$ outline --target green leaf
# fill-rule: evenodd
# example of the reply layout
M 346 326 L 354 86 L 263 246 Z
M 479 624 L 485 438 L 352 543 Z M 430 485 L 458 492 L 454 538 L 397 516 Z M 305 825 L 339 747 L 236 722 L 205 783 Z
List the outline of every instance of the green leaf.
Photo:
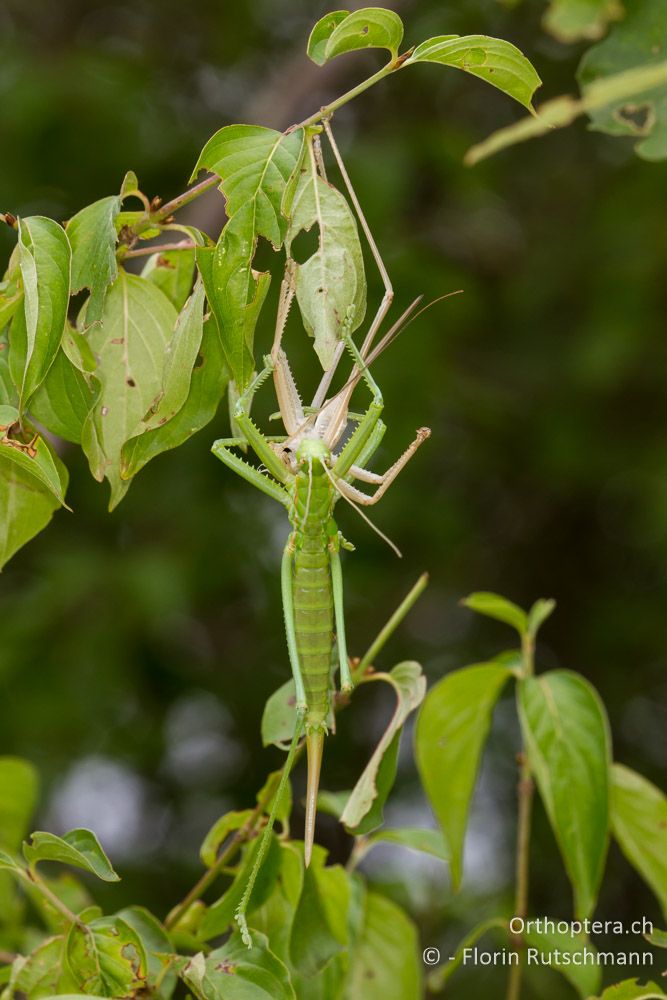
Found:
M 47 440 L 38 434 L 34 427 L 25 422 L 23 436 L 9 436 L 0 429 L 0 450 L 5 460 L 16 465 L 52 493 L 60 505 L 65 505 L 64 495 L 67 485 L 68 477 L 64 466 Z M 0 428 L 10 427 L 18 422 L 19 418 L 18 410 L 3 405 L 0 409 Z
M 3 870 L 13 872 L 21 872 L 23 870 L 16 860 L 10 855 L 4 851 L 0 851 L 0 870 Z
M 538 599 L 529 610 L 527 620 L 527 630 L 530 635 L 535 637 L 543 623 L 549 618 L 555 609 L 557 603 L 552 599 Z
M 164 365 L 161 387 L 139 426 L 139 433 L 157 429 L 172 419 L 180 410 L 188 397 L 193 370 L 198 356 L 203 334 L 204 286 L 199 280 L 192 295 L 177 319 L 174 331 L 164 353 Z
M 348 52 L 369 48 L 383 48 L 388 50 L 393 58 L 397 57 L 399 48 L 403 37 L 403 25 L 399 16 L 391 10 L 377 7 L 367 7 L 349 14 L 345 11 L 335 11 L 326 15 L 317 22 L 310 35 L 307 51 L 309 57 L 318 65 L 323 65 L 332 58 Z
M 201 343 L 190 378 L 188 395 L 181 409 L 164 424 L 129 440 L 122 448 L 121 474 L 123 478 L 131 478 L 152 459 L 163 452 L 177 447 L 209 423 L 214 417 L 229 381 L 229 374 L 224 361 L 217 324 L 214 317 L 210 317 L 204 322 Z
M 4 756 L 0 758 L 0 846 L 11 851 L 18 850 L 27 830 L 29 822 L 37 802 L 39 787 L 39 780 L 35 768 L 27 761 L 17 757 Z
M 11 449 L 0 447 L 0 570 L 14 553 L 43 529 L 49 522 L 53 514 L 61 505 L 50 489 L 46 488 L 31 472 L 19 466 L 9 457 Z M 61 466 L 61 483 L 66 477 L 66 470 Z
M 38 774 L 29 762 L 17 757 L 3 756 L 0 760 L 0 847 L 9 852 L 17 852 L 24 837 L 37 802 L 39 787 Z M 9 920 L 15 897 L 13 879 L 8 872 L 1 872 L 0 877 L 0 921 L 4 915 Z
M 338 954 L 347 946 L 347 925 L 346 920 L 350 896 L 349 877 L 341 866 L 324 867 L 320 864 L 314 863 L 304 870 L 302 890 L 293 920 L 289 949 L 291 962 L 299 974 L 307 978 L 315 976 Z
M 663 792 L 641 775 L 622 765 L 614 764 L 612 770 L 611 826 L 613 834 L 626 857 L 659 899 L 663 912 L 667 917 L 667 798 Z
M 404 65 L 422 62 L 433 62 L 460 69 L 485 81 L 516 100 L 525 107 L 532 111 L 532 97 L 542 81 L 529 60 L 513 45 L 507 41 L 484 35 L 443 35 L 429 39 L 418 46 Z
M 200 857 L 203 864 L 209 868 L 215 864 L 220 848 L 230 833 L 238 830 L 244 826 L 253 815 L 254 810 L 247 809 L 242 811 L 234 811 L 226 813 L 216 821 L 206 835 L 200 849 Z
M 178 311 L 182 309 L 191 293 L 194 279 L 195 265 L 195 248 L 179 250 L 162 251 L 149 257 L 145 266 L 142 271 L 142 277 L 153 282 L 169 299 Z
M 285 965 L 269 950 L 267 937 L 257 932 L 253 932 L 253 946 L 248 950 L 237 931 L 222 947 L 214 950 L 207 956 L 200 952 L 188 960 L 182 960 L 179 973 L 188 987 L 199 1000 L 282 1000 L 296 1000 L 296 995 L 290 981 L 289 973 Z
M 278 688 L 267 700 L 264 707 L 261 724 L 261 733 L 263 746 L 274 744 L 282 749 L 286 749 L 291 741 L 296 723 L 296 699 L 294 681 L 290 679 Z
M 348 18 L 349 14 L 347 10 L 331 11 L 322 17 L 314 26 L 309 37 L 307 48 L 307 56 L 320 67 L 326 62 L 326 50 L 328 42 L 334 30 L 340 23 Z
M 286 237 L 287 252 L 291 256 L 293 241 L 300 232 L 310 230 L 316 223 L 319 231 L 318 248 L 306 261 L 295 265 L 296 295 L 306 330 L 315 340 L 315 350 L 325 371 L 331 366 L 335 350 L 346 328 L 348 333 L 354 332 L 363 321 L 366 309 L 366 281 L 363 257 L 356 221 L 344 196 L 318 174 L 312 152 L 307 167 L 301 174 L 292 202 L 289 228 Z
M 246 850 L 243 860 L 231 885 L 225 892 L 206 912 L 199 930 L 199 939 L 206 941 L 216 937 L 225 932 L 233 923 L 235 913 L 245 890 L 261 844 L 261 838 L 256 838 Z M 281 854 L 276 836 L 272 834 L 267 852 L 254 887 L 247 910 L 248 914 L 263 904 L 275 885 L 281 865 Z
M 577 919 L 589 918 L 594 909 L 605 863 L 608 842 L 609 818 L 610 737 L 605 710 L 594 688 L 581 675 L 559 669 L 519 683 L 518 702 L 522 730 L 532 771 L 535 777 L 574 891 Z
M 240 392 L 246 388 L 252 376 L 254 368 L 253 342 L 256 324 L 270 284 L 271 274 L 253 271 L 252 264 L 256 245 L 253 204 L 249 202 L 226 223 L 216 248 L 197 248 L 197 262 L 203 279 L 207 297 L 218 324 L 226 365 Z
M 408 827 L 382 830 L 371 835 L 367 840 L 368 848 L 380 843 L 389 843 L 409 848 L 416 851 L 429 854 L 443 861 L 448 861 L 450 856 L 443 836 L 440 831 L 424 828 Z
M 648 3 L 627 3 L 624 18 L 610 32 L 605 40 L 587 50 L 580 64 L 578 78 L 585 102 L 593 97 L 607 80 L 625 71 L 654 68 L 658 73 L 661 66 L 665 66 L 665 51 L 667 47 L 667 20 L 660 6 Z M 592 129 L 616 136 L 631 136 L 636 138 L 635 152 L 646 160 L 660 160 L 667 157 L 667 82 L 663 79 L 662 83 L 633 94 L 631 98 L 624 95 L 622 89 L 617 96 L 610 92 L 608 104 L 593 108 L 589 111 Z
M 70 287 L 71 249 L 62 226 L 40 215 L 19 220 L 18 258 L 24 294 L 23 308 L 19 308 L 14 315 L 10 332 L 9 366 L 13 381 L 19 391 L 21 412 L 25 409 L 31 397 L 46 375 L 57 353 L 65 327 Z
M 157 918 L 146 909 L 139 906 L 130 906 L 120 911 L 117 916 L 137 932 L 146 953 L 147 973 L 147 983 L 153 990 L 155 995 L 163 1000 L 169 1000 L 177 984 L 177 972 L 172 968 L 165 972 L 164 966 L 173 950 L 170 940 L 164 928 Z
M 116 279 L 118 272 L 115 249 L 117 238 L 115 223 L 121 207 L 121 196 L 108 196 L 84 208 L 70 219 L 66 226 L 66 231 L 72 250 L 72 294 L 88 287 L 90 294 L 86 311 L 86 323 L 91 324 L 101 319 L 107 287 Z
M 166 349 L 171 340 L 177 317 L 176 310 L 163 293 L 149 281 L 122 271 L 108 291 L 101 323 L 91 327 L 87 339 L 99 362 L 95 377 L 99 385 L 96 401 L 83 427 L 82 446 L 95 479 L 102 481 L 106 476 L 111 486 L 110 508 L 115 507 L 127 491 L 128 483 L 121 481 L 121 457 L 123 445 L 139 431 L 145 415 L 162 389 Z
M 277 249 L 281 246 L 285 235 L 286 221 L 281 212 L 281 204 L 286 184 L 297 163 L 303 140 L 303 132 L 299 129 L 287 134 L 259 126 L 247 125 L 231 125 L 221 129 L 205 144 L 191 177 L 195 179 L 200 170 L 205 169 L 217 175 L 221 181 L 220 188 L 226 199 L 227 216 L 231 219 L 242 209 L 246 209 L 246 224 L 252 237 L 263 236 Z
M 608 987 L 599 997 L 591 997 L 590 1000 L 660 1000 L 667 995 L 655 983 L 651 982 L 644 985 L 640 985 L 637 979 L 622 981 L 624 982 Z
M 527 930 L 522 935 L 529 948 L 534 948 L 540 953 L 551 957 L 550 967 L 559 972 L 568 980 L 580 997 L 584 1000 L 600 988 L 602 977 L 601 965 L 587 963 L 585 953 L 596 957 L 597 951 L 590 941 L 582 935 L 551 933 L 539 933 L 533 930 Z M 539 960 L 535 955 L 535 964 Z M 562 956 L 560 961 L 557 956 Z M 580 956 L 578 960 L 574 956 Z
M 667 932 L 656 928 L 652 932 L 644 935 L 647 941 L 655 947 L 663 948 L 667 948 Z
M 583 39 L 596 40 L 604 35 L 610 22 L 623 18 L 625 11 L 621 0 L 550 0 L 550 6 L 543 19 L 543 27 L 562 43 L 569 43 Z
M 346 996 L 368 1000 L 388 1000 L 392 998 L 415 998 L 423 996 L 421 951 L 415 926 L 402 909 L 384 896 L 369 891 L 366 895 L 360 936 L 351 950 Z
M 317 807 L 318 814 L 319 812 L 334 816 L 336 819 L 340 819 L 346 803 L 351 793 L 351 790 L 332 792 L 321 789 L 318 794 Z
M 116 998 L 133 997 L 137 991 L 145 988 L 148 974 L 146 953 L 140 938 L 135 929 L 117 915 L 97 918 L 86 925 L 73 924 L 68 937 L 67 946 L 68 963 L 80 989 L 88 993 L 94 992 L 102 996 Z
M 373 674 L 371 679 L 384 681 L 392 685 L 397 697 L 397 704 L 393 715 L 369 762 L 352 792 L 340 820 L 352 833 L 367 833 L 382 821 L 382 807 L 390 790 L 395 774 L 396 758 L 401 730 L 410 713 L 422 703 L 426 689 L 426 682 L 419 663 L 408 661 L 395 666 L 389 674 Z M 387 754 L 386 772 L 382 774 L 382 765 Z M 373 810 L 376 799 L 378 803 Z
M 482 753 L 490 727 L 493 710 L 505 684 L 512 674 L 511 668 L 491 662 L 472 666 L 451 672 L 430 690 L 418 717 L 415 735 L 415 753 L 421 779 L 443 833 L 451 864 L 452 883 L 455 890 L 460 886 L 463 869 L 464 844 L 469 811 Z
M 80 443 L 84 424 L 95 399 L 95 393 L 91 378 L 97 366 L 85 336 L 72 329 L 66 328 L 62 344 L 44 381 L 31 400 L 30 413 L 51 432 L 64 439 L 76 443 Z
M 48 938 L 42 942 L 25 958 L 19 957 L 14 964 L 9 989 L 10 996 L 24 996 L 31 1000 L 53 993 L 60 993 L 68 989 L 76 989 L 77 985 L 67 966 L 65 952 L 65 939 L 62 935 Z
M 75 829 L 65 834 L 62 838 L 50 833 L 38 831 L 32 834 L 30 843 L 24 845 L 23 852 L 27 862 L 32 867 L 42 861 L 54 861 L 64 863 L 91 872 L 103 881 L 114 882 L 119 880 L 97 838 L 92 831 L 85 829 Z
M 486 592 L 476 592 L 463 599 L 461 604 L 480 614 L 496 619 L 513 627 L 522 635 L 528 630 L 528 616 L 519 606 L 497 594 Z

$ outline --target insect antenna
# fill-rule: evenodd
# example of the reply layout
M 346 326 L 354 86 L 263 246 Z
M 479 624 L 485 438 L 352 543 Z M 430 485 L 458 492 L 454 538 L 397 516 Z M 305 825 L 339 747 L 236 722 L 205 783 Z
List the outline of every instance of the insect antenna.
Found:
M 396 544 L 374 524 L 357 503 L 355 503 L 352 499 L 339 489 L 334 478 L 323 461 L 322 465 L 327 476 L 339 495 L 354 509 L 371 528 L 395 553 L 400 558 L 402 558 L 402 554 Z

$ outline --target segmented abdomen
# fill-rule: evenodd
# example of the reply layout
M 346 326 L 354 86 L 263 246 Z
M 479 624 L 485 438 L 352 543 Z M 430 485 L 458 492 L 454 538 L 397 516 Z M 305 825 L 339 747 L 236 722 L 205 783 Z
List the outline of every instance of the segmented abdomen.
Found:
M 296 550 L 293 583 L 293 592 L 297 649 L 306 692 L 308 711 L 307 723 L 316 725 L 326 719 L 328 712 L 334 616 L 332 588 L 328 552 L 322 535 L 313 537 L 306 534 L 302 539 L 302 546 Z

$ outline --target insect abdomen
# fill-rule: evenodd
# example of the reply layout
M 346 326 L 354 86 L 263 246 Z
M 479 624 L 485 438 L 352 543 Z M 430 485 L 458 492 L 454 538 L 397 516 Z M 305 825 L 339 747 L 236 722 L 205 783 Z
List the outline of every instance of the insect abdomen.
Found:
M 324 722 L 328 713 L 332 646 L 333 642 L 333 600 L 328 552 L 323 541 L 306 535 L 301 548 L 296 551 L 293 583 L 295 623 L 297 648 L 306 694 L 309 725 Z

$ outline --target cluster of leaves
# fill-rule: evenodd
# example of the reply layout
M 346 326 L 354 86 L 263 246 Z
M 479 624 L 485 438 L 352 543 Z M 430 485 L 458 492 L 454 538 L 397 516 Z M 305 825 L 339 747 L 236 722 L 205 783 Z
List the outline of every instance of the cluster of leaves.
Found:
M 356 222 L 346 198 L 327 180 L 317 147 L 318 122 L 351 96 L 347 94 L 300 126 L 283 133 L 258 126 L 233 125 L 222 128 L 206 143 L 192 175 L 209 170 L 225 197 L 228 220 L 216 245 L 201 231 L 174 223 L 172 212 L 193 197 L 189 193 L 164 206 L 140 192 L 135 175 L 128 174 L 118 195 L 108 196 L 81 210 L 63 226 L 45 217 L 2 217 L 17 230 L 18 240 L 0 287 L 0 566 L 48 522 L 54 510 L 65 503 L 67 472 L 52 441 L 55 437 L 81 446 L 95 480 L 109 480 L 112 509 L 124 496 L 133 477 L 155 456 L 182 443 L 212 419 L 231 378 L 238 393 L 246 387 L 254 369 L 254 334 L 272 275 L 252 268 L 260 238 L 277 250 L 284 249 L 296 276 L 296 291 L 304 325 L 325 370 L 330 366 L 343 321 L 354 331 L 364 320 L 366 297 L 364 266 Z M 389 50 L 390 63 L 355 90 L 360 91 L 389 73 L 423 61 L 452 66 L 485 80 L 528 107 L 540 79 L 527 59 L 510 43 L 485 36 L 438 36 L 399 56 L 404 27 L 396 14 L 376 7 L 349 13 L 341 11 L 323 17 L 313 29 L 307 50 L 319 65 L 340 54 L 370 47 Z M 295 237 L 317 227 L 318 246 L 304 262 L 291 261 Z M 155 246 L 151 241 L 165 233 L 182 233 L 181 243 Z M 127 262 L 148 255 L 140 275 L 127 270 Z M 138 198 L 142 207 L 129 210 L 124 202 Z M 194 193 L 211 185 L 205 180 Z
M 591 129 L 611 135 L 634 137 L 636 154 L 646 160 L 658 161 L 667 158 L 667 22 L 661 0 L 552 0 L 543 22 L 545 28 L 562 43 L 569 43 L 584 39 L 597 40 L 582 56 L 577 75 L 581 96 L 579 100 L 561 96 L 542 105 L 535 120 L 521 122 L 500 131 L 470 151 L 467 162 L 472 163 L 516 142 L 568 125 L 581 114 L 588 114 Z
M 417 663 L 401 663 L 388 673 L 364 670 L 361 682 L 388 682 L 396 694 L 396 707 L 374 754 L 352 792 L 321 792 L 320 808 L 336 815 L 355 839 L 347 866 L 327 864 L 327 851 L 316 845 L 310 868 L 303 867 L 303 843 L 290 837 L 291 787 L 275 802 L 282 772 L 271 773 L 252 808 L 226 813 L 211 828 L 199 850 L 204 873 L 189 894 L 162 921 L 139 905 L 104 915 L 85 886 L 69 872 L 43 873 L 49 862 L 77 868 L 110 883 L 119 879 L 93 833 L 76 829 L 62 837 L 38 831 L 21 847 L 37 799 L 38 779 L 27 761 L 0 757 L 0 980 L 3 1000 L 69 996 L 169 998 L 179 988 L 202 1000 L 316 997 L 413 998 L 422 994 L 422 964 L 416 927 L 402 907 L 369 886 L 356 867 L 377 844 L 393 844 L 424 852 L 450 864 L 453 887 L 461 885 L 468 812 L 494 707 L 508 680 L 515 679 L 518 711 L 527 753 L 526 768 L 537 784 L 573 887 L 575 916 L 589 918 L 595 909 L 610 834 L 655 894 L 667 918 L 667 798 L 643 777 L 613 761 L 604 706 L 584 677 L 562 669 L 534 675 L 531 659 L 538 628 L 553 610 L 553 601 L 538 601 L 528 613 L 497 595 L 477 592 L 465 600 L 468 607 L 513 626 L 520 634 L 521 648 L 449 674 L 425 696 L 425 680 Z M 394 781 L 399 741 L 407 717 L 421 705 L 414 737 L 419 772 L 440 829 L 382 828 L 383 807 Z M 568 956 L 557 968 L 583 1000 L 600 996 L 600 967 L 571 960 L 593 944 L 586 937 L 529 931 L 525 942 L 540 951 Z M 234 917 L 261 845 L 260 834 L 272 809 L 279 821 L 249 901 L 250 949 L 236 928 Z M 432 974 L 428 986 L 439 992 L 460 963 L 463 950 L 490 932 L 508 933 L 508 913 L 500 913 L 472 929 L 451 962 Z M 292 732 L 287 685 L 267 707 L 263 728 L 265 741 L 280 744 Z M 602 993 L 603 1000 L 637 1000 L 665 995 L 658 986 L 627 981 Z M 654 947 L 664 947 L 665 935 L 657 930 L 647 939 Z
M 515 680 L 517 709 L 526 755 L 522 774 L 523 794 L 528 780 L 536 783 L 573 890 L 575 920 L 588 920 L 596 908 L 610 836 L 614 837 L 626 857 L 654 893 L 667 920 L 667 798 L 657 787 L 624 765 L 613 762 L 610 730 L 605 709 L 599 694 L 582 675 L 566 670 L 551 670 L 535 676 L 533 663 L 536 633 L 555 608 L 552 600 L 538 600 L 528 612 L 498 595 L 482 592 L 471 595 L 463 602 L 468 608 L 514 627 L 520 638 L 522 648 L 503 652 L 490 661 L 450 672 L 429 691 L 419 716 L 416 733 L 416 755 L 421 778 L 443 833 L 455 888 L 462 880 L 464 844 L 470 806 L 495 704 L 509 680 Z M 601 988 L 601 967 L 565 961 L 557 967 L 582 998 L 589 998 Z M 570 954 L 593 947 L 588 938 L 531 931 L 526 943 L 546 953 Z M 508 929 L 507 915 L 500 914 L 474 928 L 461 947 L 466 947 L 494 928 Z M 433 977 L 435 985 L 443 985 L 458 963 L 454 963 Z M 609 996 L 646 997 L 646 992 L 609 993 Z

